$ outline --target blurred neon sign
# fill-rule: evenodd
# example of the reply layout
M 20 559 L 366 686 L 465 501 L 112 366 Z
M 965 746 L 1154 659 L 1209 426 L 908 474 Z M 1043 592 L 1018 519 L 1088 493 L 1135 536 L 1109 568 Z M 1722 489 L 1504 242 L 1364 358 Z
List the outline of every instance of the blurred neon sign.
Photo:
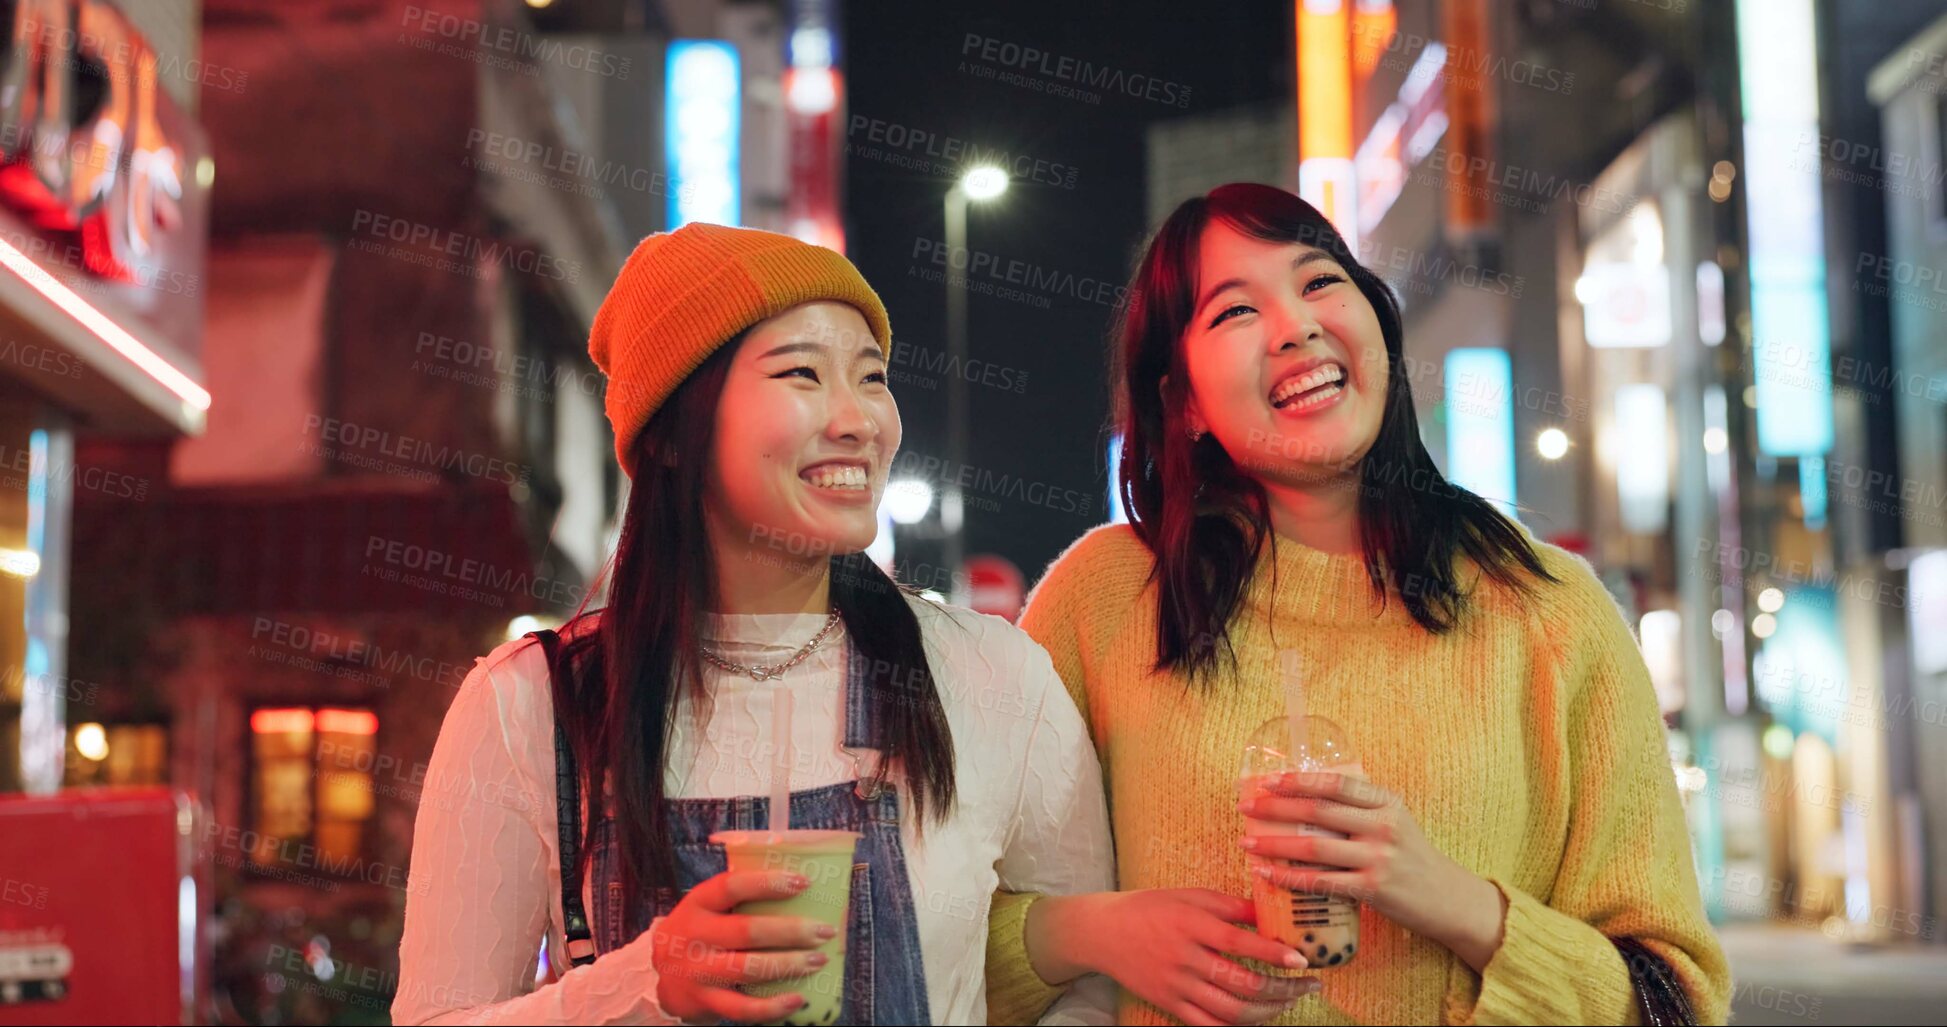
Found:
M 1667 527 L 1670 498 L 1669 407 L 1666 392 L 1654 383 L 1635 383 L 1620 386 L 1614 392 L 1614 427 L 1617 439 L 1626 440 L 1627 455 L 1615 462 L 1620 521 L 1627 532 L 1650 535 L 1661 533 Z
M 18 0 L 13 10 L 0 87 L 0 202 L 29 214 L 37 228 L 80 233 L 82 259 L 89 272 L 115 281 L 137 281 L 139 269 L 158 255 L 157 235 L 181 223 L 183 155 L 162 126 L 157 54 L 117 8 L 100 0 Z M 77 68 L 100 66 L 99 96 L 84 109 Z
M 1818 72 L 1812 0 L 1738 0 L 1737 29 L 1744 126 L 1746 192 L 1758 446 L 1771 456 L 1820 456 L 1832 449 L 1834 430 L 1819 163 L 1797 160 L 1797 147 L 1819 132 Z M 1809 375 L 1769 366 L 1789 359 L 1797 367 L 1829 372 Z
M 1107 472 L 1107 496 L 1110 523 L 1126 523 L 1129 519 L 1128 513 L 1123 504 L 1120 488 L 1120 467 L 1123 456 L 1123 439 L 1119 432 L 1110 437 L 1107 443 L 1105 460 Z
M 1383 111 L 1355 155 L 1360 232 L 1369 236 L 1402 192 L 1410 169 L 1428 155 L 1447 129 L 1448 121 L 1444 108 L 1443 70 L 1446 58 L 1445 46 L 1430 40 L 1416 60 L 1400 89 L 1398 98 Z
M 1510 516 L 1514 515 L 1515 489 L 1515 454 L 1512 375 L 1509 353 L 1497 348 L 1457 348 L 1448 353 L 1445 362 L 1445 401 L 1448 439 L 1447 476 L 1454 483 L 1488 500 Z
M 741 76 L 739 56 L 732 43 L 712 40 L 683 40 L 670 44 L 667 55 L 665 139 L 670 185 L 666 225 L 671 230 L 694 221 L 735 226 L 740 218 L 740 150 Z
M 788 231 L 802 240 L 844 252 L 845 242 L 842 221 L 842 168 L 838 147 L 837 119 L 844 102 L 845 82 L 839 67 L 840 52 L 834 25 L 839 21 L 838 0 L 792 0 L 786 5 L 790 33 L 787 47 L 788 65 L 784 72 L 785 114 L 790 183 L 786 201 Z
M 1355 254 L 1360 246 L 1352 130 L 1352 56 L 1349 46 L 1350 19 L 1345 0 L 1300 0 L 1296 14 L 1298 90 L 1299 195 L 1327 216 Z

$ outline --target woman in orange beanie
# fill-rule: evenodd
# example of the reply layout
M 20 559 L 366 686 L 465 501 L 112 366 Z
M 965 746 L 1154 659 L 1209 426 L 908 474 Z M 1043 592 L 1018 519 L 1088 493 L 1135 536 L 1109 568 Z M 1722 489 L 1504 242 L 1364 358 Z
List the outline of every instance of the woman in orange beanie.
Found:
M 902 426 L 885 378 L 890 333 L 880 300 L 842 255 L 769 232 L 696 224 L 645 240 L 628 260 L 593 325 L 590 353 L 610 379 L 605 401 L 622 467 L 633 478 L 604 608 L 494 650 L 467 677 L 440 731 L 417 824 L 394 1022 L 634 1023 L 721 1019 L 810 1023 L 969 1023 L 984 1019 L 983 964 L 993 889 L 1070 893 L 1111 888 L 1113 870 L 1098 766 L 1078 713 L 1043 651 L 1008 622 L 911 596 L 864 556 Z M 717 832 L 763 832 L 779 763 L 790 773 L 789 827 L 855 835 L 847 910 L 831 919 L 735 913 L 747 901 L 810 899 L 807 876 L 784 869 L 729 872 Z M 545 939 L 545 982 L 535 988 L 537 949 Z
M 1419 438 L 1397 301 L 1316 208 L 1271 185 L 1231 184 L 1182 203 L 1145 248 L 1119 331 L 1118 412 L 1125 449 L 1118 483 L 1132 522 L 1096 528 L 1059 557 L 1033 592 L 1020 623 L 1049 652 L 1090 726 L 1112 796 L 1121 892 L 1034 901 L 1017 940 L 998 937 L 990 961 L 1001 1022 L 1035 1016 L 997 996 L 1035 997 L 1020 985 L 1022 951 L 1047 982 L 1092 969 L 1124 983 L 1118 1023 L 1706 1023 L 1724 1021 L 1731 991 L 1726 958 L 1705 916 L 1656 696 L 1626 620 L 1585 561 L 1535 539 L 1490 503 L 1444 478 Z M 1336 764 L 1240 780 L 1245 744 L 1286 709 L 1285 675 L 1299 666 L 1306 709 L 1340 728 Z M 1254 918 L 1259 930 L 1300 944 L 1324 986 L 1317 1000 L 1269 994 L 1275 980 L 1208 938 L 1228 922 Z M 1128 973 L 1161 950 L 1175 957 L 1163 973 Z

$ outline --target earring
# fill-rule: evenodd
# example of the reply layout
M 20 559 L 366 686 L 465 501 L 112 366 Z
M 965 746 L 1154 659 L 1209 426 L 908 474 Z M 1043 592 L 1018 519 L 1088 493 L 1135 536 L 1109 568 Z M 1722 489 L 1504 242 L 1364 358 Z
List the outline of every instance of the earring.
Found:
M 1189 439 L 1194 443 L 1199 442 L 1206 432 L 1206 428 L 1196 427 L 1189 430 L 1188 435 Z

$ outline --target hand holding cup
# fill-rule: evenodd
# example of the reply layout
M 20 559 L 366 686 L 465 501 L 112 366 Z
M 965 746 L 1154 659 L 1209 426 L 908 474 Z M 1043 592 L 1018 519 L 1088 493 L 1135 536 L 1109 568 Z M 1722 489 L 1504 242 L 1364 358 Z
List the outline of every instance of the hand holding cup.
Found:
M 740 915 L 731 911 L 746 902 L 790 899 L 802 893 L 811 883 L 804 876 L 788 872 L 742 872 L 719 873 L 693 888 L 652 931 L 652 959 L 658 974 L 656 999 L 667 1014 L 685 1021 L 730 1020 L 759 1023 L 783 1019 L 806 1003 L 803 995 L 791 993 L 765 998 L 741 993 L 740 986 L 808 975 L 826 963 L 829 957 L 816 950 L 836 935 L 836 928 L 805 917 Z
M 1244 796 L 1238 808 L 1253 820 L 1311 826 L 1343 837 L 1317 833 L 1246 835 L 1239 844 L 1251 855 L 1313 866 L 1292 866 L 1260 861 L 1252 870 L 1258 877 L 1291 891 L 1338 896 L 1363 902 L 1399 926 L 1442 943 L 1468 958 L 1476 938 L 1492 933 L 1498 937 L 1501 903 L 1498 889 L 1436 849 L 1396 794 L 1359 776 L 1330 772 L 1295 772 L 1267 778 L 1254 796 Z

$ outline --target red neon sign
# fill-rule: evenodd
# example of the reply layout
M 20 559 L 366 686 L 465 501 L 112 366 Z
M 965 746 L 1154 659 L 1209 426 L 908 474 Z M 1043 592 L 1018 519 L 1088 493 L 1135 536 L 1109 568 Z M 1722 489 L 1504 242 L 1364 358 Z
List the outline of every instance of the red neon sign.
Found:
M 157 234 L 179 225 L 183 156 L 160 124 L 156 53 L 116 8 L 100 0 L 17 0 L 0 78 L 0 96 L 13 99 L 0 113 L 0 202 L 26 213 L 38 229 L 79 233 L 84 264 L 91 273 L 119 282 L 138 281 L 136 269 L 157 259 Z M 78 114 L 86 120 L 69 128 Z

